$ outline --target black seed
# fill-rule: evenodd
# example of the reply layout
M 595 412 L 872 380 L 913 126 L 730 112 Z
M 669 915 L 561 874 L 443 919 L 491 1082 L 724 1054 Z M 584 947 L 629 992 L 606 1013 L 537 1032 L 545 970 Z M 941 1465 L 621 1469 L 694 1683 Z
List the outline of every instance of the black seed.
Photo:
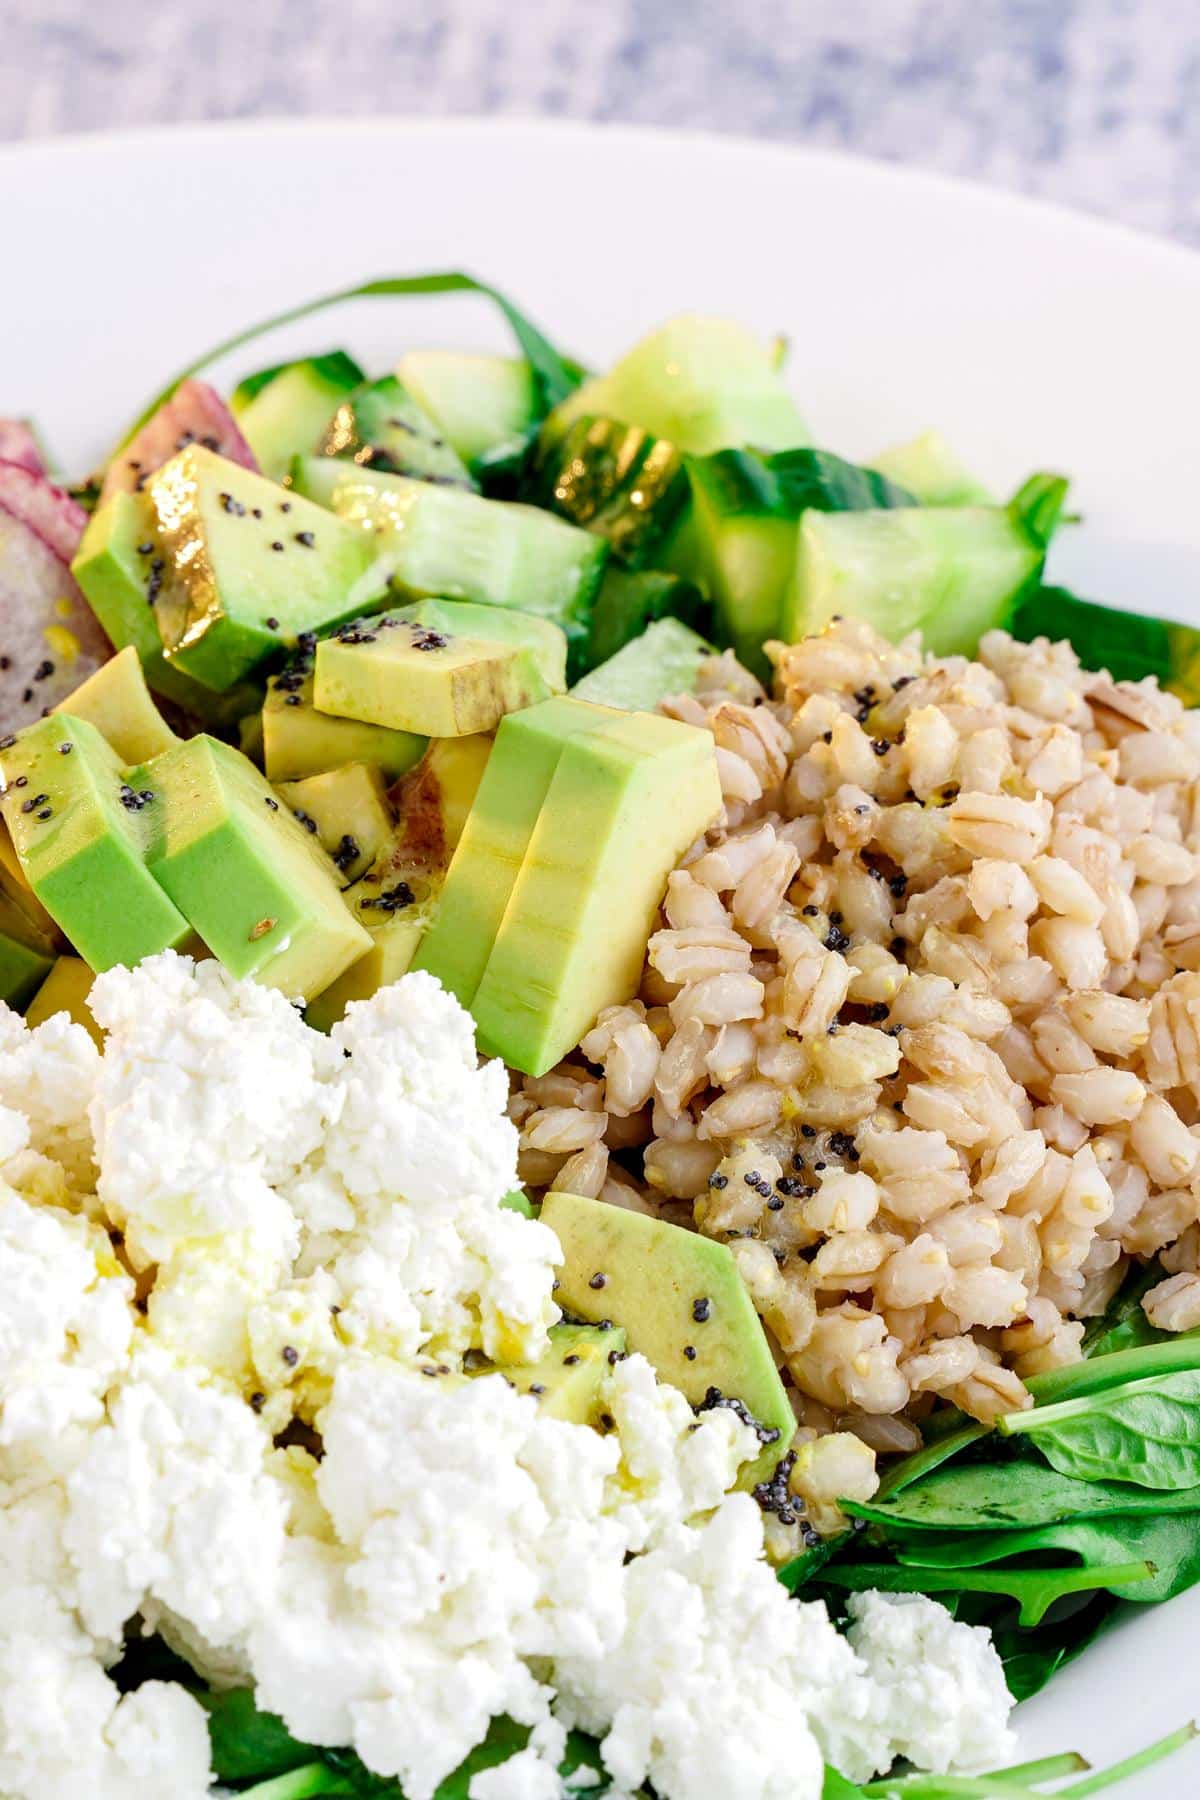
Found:
M 260 1391 L 255 1391 L 250 1396 L 250 1404 L 253 1411 L 257 1413 L 261 1412 L 265 1404 L 266 1396 L 264 1392 Z
M 265 796 L 265 802 L 266 806 L 273 811 L 279 811 L 279 802 L 271 796 Z
M 270 616 L 265 621 L 266 628 L 270 630 L 277 630 L 279 625 L 278 617 Z
M 352 835 L 344 834 L 332 856 L 335 866 L 342 872 L 346 872 L 358 859 L 361 853 L 360 848 Z
M 812 1125 L 805 1123 L 800 1128 L 802 1136 L 809 1139 L 815 1138 L 816 1134 L 816 1130 Z
M 803 916 L 813 917 L 817 916 L 819 911 L 818 907 L 814 904 L 809 904 L 805 905 L 802 909 Z
M 296 541 L 304 547 L 309 548 L 315 547 L 315 534 L 310 530 L 303 530 L 294 534 Z
M 284 704 L 290 706 L 298 706 L 302 704 L 302 697 L 297 693 L 289 693 L 285 698 Z
M 707 1298 L 698 1298 L 692 1304 L 692 1314 L 693 1320 L 700 1323 L 707 1322 L 711 1315 L 711 1301 Z
M 753 1188 L 757 1187 L 762 1179 L 758 1171 L 752 1170 L 743 1177 L 745 1184 Z
M 833 924 L 823 940 L 825 947 L 831 951 L 844 953 L 850 946 L 850 936 Z
M 577 1365 L 581 1360 L 579 1353 L 571 1353 L 563 1358 L 564 1366 L 572 1366 Z
M 531 1383 L 528 1390 L 531 1395 L 539 1396 L 544 1395 L 547 1391 L 546 1385 L 541 1383 Z
M 143 556 L 147 556 L 152 554 L 154 549 L 154 544 L 150 541 L 146 541 L 136 546 L 136 554 Z
M 272 542 L 270 547 L 273 552 L 283 552 L 285 547 L 282 541 L 276 540 Z
M 693 1362 L 697 1356 L 697 1352 L 694 1346 L 686 1345 L 683 1350 L 683 1354 L 686 1359 Z
M 607 1282 L 607 1276 L 601 1272 L 596 1272 L 589 1280 L 589 1287 L 594 1290 L 599 1290 L 605 1287 Z
M 40 821 L 44 821 L 49 820 L 52 816 L 52 809 L 48 807 L 38 812 L 37 817 Z
M 27 776 L 21 775 L 15 779 L 13 786 L 17 788 L 22 788 L 26 786 L 28 782 Z
M 58 746 L 59 755 L 66 755 L 72 753 L 74 746 L 72 742 L 64 742 Z
M 290 1345 L 285 1345 L 282 1349 L 281 1353 L 282 1359 L 288 1367 L 293 1367 L 297 1365 L 299 1361 L 299 1353 L 297 1349 Z
M 718 1172 L 714 1172 L 708 1179 L 708 1185 L 711 1189 L 722 1190 L 728 1186 L 728 1177 Z
M 280 503 L 279 510 L 285 514 L 290 513 L 292 506 L 290 502 L 286 501 Z
M 885 755 L 890 747 L 888 741 L 884 739 L 874 739 L 871 746 L 874 753 L 877 757 L 881 757 Z

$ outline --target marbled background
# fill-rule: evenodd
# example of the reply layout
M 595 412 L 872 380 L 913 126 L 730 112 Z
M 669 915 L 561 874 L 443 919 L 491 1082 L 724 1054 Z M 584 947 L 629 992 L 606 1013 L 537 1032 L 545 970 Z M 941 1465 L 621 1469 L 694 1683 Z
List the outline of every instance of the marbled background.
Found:
M 1195 0 L 748 0 L 383 0 L 35 0 L 0 0 L 0 139 L 163 121 L 302 114 L 539 114 L 712 128 L 864 152 L 1035 192 L 1200 244 L 1200 4 Z

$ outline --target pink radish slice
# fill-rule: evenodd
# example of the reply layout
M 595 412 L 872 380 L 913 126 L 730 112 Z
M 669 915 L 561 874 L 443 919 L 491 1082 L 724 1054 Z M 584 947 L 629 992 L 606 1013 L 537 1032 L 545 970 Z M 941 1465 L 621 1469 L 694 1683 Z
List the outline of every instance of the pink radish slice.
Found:
M 117 492 L 138 490 L 145 478 L 187 445 L 195 442 L 248 469 L 257 470 L 257 461 L 226 404 L 210 385 L 190 378 L 182 382 L 170 400 L 165 403 L 114 458 L 105 472 L 101 492 L 101 503 Z
M 0 506 L 32 530 L 63 563 L 69 564 L 76 554 L 87 519 L 87 513 L 68 493 L 19 464 L 0 462 Z
M 0 462 L 13 463 L 25 469 L 31 474 L 44 477 L 47 473 L 38 444 L 30 428 L 23 420 L 0 417 Z
M 112 655 L 111 646 L 59 555 L 39 531 L 0 502 L 0 730 L 6 735 L 29 723 L 60 702 Z

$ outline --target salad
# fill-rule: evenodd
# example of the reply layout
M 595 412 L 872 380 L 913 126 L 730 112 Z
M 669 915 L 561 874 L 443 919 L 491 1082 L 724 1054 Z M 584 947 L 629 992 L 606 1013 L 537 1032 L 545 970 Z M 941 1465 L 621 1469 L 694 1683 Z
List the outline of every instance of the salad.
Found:
M 1071 524 L 1067 479 L 1035 472 L 1009 500 L 988 493 L 933 431 L 860 467 L 813 443 L 772 346 L 729 321 L 676 318 L 598 374 L 564 356 L 498 291 L 452 273 L 367 282 L 238 335 L 166 385 L 90 480 L 64 484 L 28 422 L 0 419 L 0 1793 L 15 1799 L 372 1796 L 394 1800 L 1012 1800 L 1101 1793 L 1189 1741 L 1188 1721 L 1117 1768 L 1093 1772 L 1079 1749 L 1019 1764 L 1010 1714 L 1131 1607 L 1165 1602 L 1200 1580 L 1200 713 L 1200 633 L 1077 598 L 1045 581 L 1047 548 Z M 384 374 L 333 348 L 247 375 L 224 397 L 202 375 L 270 329 L 357 296 L 484 293 L 514 331 L 512 357 L 410 349 Z

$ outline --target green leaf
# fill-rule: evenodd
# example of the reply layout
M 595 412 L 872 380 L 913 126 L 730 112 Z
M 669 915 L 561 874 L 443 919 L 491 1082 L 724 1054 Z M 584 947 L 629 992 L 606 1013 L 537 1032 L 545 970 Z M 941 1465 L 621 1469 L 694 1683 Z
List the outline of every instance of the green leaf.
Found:
M 460 271 L 413 276 L 377 278 L 312 299 L 239 331 L 193 360 L 180 371 L 148 402 L 120 439 L 122 445 L 168 400 L 182 381 L 203 371 L 215 361 L 279 327 L 290 324 L 354 299 L 469 293 L 489 298 L 503 315 L 532 369 L 543 413 L 561 402 L 579 383 L 581 371 L 564 360 L 544 336 L 499 290 Z M 267 380 L 277 368 L 261 372 Z
M 912 1530 L 991 1531 L 1007 1527 L 1031 1527 L 1111 1514 L 1126 1515 L 1200 1512 L 1200 1487 L 1163 1492 L 1143 1490 L 1114 1482 L 1093 1482 L 1066 1477 L 1033 1458 L 993 1463 L 975 1463 L 938 1470 L 915 1485 L 867 1503 L 843 1502 L 846 1511 L 876 1524 Z
M 1019 1627 L 1012 1618 L 992 1621 L 993 1644 L 1001 1658 L 1007 1685 L 1015 1700 L 1021 1701 L 1042 1690 L 1056 1673 L 1078 1657 L 1110 1623 L 1120 1605 L 1112 1595 L 1100 1589 L 1074 1608 L 1063 1608 L 1053 1620 L 1034 1629 Z
M 1107 1571 L 1140 1561 L 1152 1569 L 1151 1578 L 1134 1584 L 1123 1597 L 1141 1603 L 1171 1599 L 1200 1580 L 1200 1513 L 1169 1516 L 1113 1516 L 1100 1520 L 1081 1519 L 1020 1530 L 941 1535 L 921 1531 L 892 1544 L 898 1560 L 906 1567 L 976 1569 L 1028 1556 L 1075 1557 L 1098 1577 L 1096 1584 L 1117 1592 L 1121 1585 L 1105 1577 Z
M 790 1593 L 795 1594 L 808 1582 L 813 1579 L 837 1556 L 847 1549 L 854 1540 L 854 1531 L 844 1531 L 822 1540 L 779 1568 L 777 1577 Z
M 934 1439 L 919 1450 L 910 1454 L 888 1471 L 881 1480 L 877 1498 L 882 1499 L 906 1489 L 925 1477 L 967 1448 L 990 1435 L 990 1427 L 977 1423 L 972 1423 Z
M 324 1761 L 307 1764 L 289 1773 L 272 1777 L 240 1792 L 249 1800 L 312 1800 L 316 1796 L 356 1796 L 360 1791 L 345 1777 L 329 1767 Z
M 684 459 L 693 485 L 702 488 L 712 511 L 721 518 L 750 517 L 796 520 L 806 509 L 833 512 L 916 506 L 915 497 L 877 472 L 855 465 L 829 452 L 804 447 L 766 455 L 751 450 L 729 449 Z
M 1104 1313 L 1088 1322 L 1082 1342 L 1085 1357 L 1094 1358 L 1168 1341 L 1169 1335 L 1152 1326 L 1141 1304 L 1149 1290 L 1164 1278 L 1164 1271 L 1156 1260 L 1146 1265 L 1135 1264 Z
M 1187 1369 L 1002 1418 L 998 1425 L 1002 1435 L 1026 1435 L 1057 1472 L 1077 1479 L 1122 1481 L 1146 1488 L 1175 1491 L 1200 1485 L 1200 1369 Z
M 1200 631 L 1184 624 L 1122 611 L 1082 599 L 1058 586 L 1042 586 L 1024 597 L 1017 608 L 1010 628 L 1014 636 L 1026 642 L 1043 635 L 1053 640 L 1067 638 L 1089 668 L 1106 668 L 1116 680 L 1138 680 L 1151 674 L 1190 706 L 1200 703 Z
M 280 1718 L 257 1708 L 253 1689 L 241 1688 L 196 1694 L 207 1712 L 214 1773 L 222 1780 L 238 1781 L 284 1774 L 312 1761 L 321 1752 L 294 1739 Z
M 822 1800 L 862 1800 L 863 1789 L 852 1783 L 831 1766 L 827 1765 L 822 1792 Z
M 1028 478 L 1009 503 L 1008 510 L 1013 519 L 1021 526 L 1035 546 L 1046 551 L 1061 521 L 1069 487 L 1068 479 L 1055 473 L 1038 473 Z
M 1153 1573 L 1146 1562 L 1131 1562 L 1104 1570 L 1100 1580 L 1097 1572 L 1086 1568 L 954 1570 L 910 1568 L 894 1564 L 836 1564 L 825 1572 L 821 1580 L 827 1585 L 852 1591 L 877 1589 L 888 1592 L 1001 1594 L 1019 1602 L 1021 1625 L 1036 1626 L 1059 1600 L 1081 1592 L 1127 1585 L 1150 1579 Z

